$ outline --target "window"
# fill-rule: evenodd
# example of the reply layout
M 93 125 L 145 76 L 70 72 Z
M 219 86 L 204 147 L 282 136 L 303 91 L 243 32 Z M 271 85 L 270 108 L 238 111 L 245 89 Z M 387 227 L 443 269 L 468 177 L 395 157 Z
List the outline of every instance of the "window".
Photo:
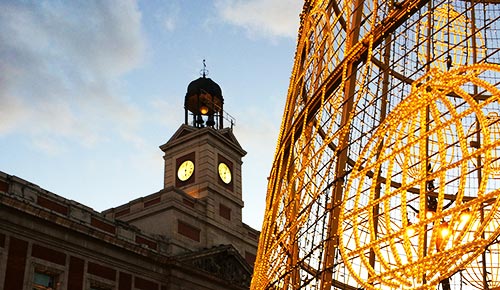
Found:
M 51 290 L 56 289 L 54 285 L 56 285 L 56 279 L 55 275 L 50 274 L 46 273 L 36 272 L 34 273 L 33 290 Z

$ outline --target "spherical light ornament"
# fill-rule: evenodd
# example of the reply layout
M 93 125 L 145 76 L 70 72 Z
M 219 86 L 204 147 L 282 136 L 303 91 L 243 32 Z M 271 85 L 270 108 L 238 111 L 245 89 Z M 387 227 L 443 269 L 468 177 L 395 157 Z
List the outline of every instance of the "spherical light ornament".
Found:
M 478 170 L 470 170 L 470 160 L 484 154 L 486 160 L 490 160 L 494 149 L 500 145 L 500 139 L 484 139 L 479 149 L 471 150 L 467 143 L 467 121 L 476 118 L 480 124 L 488 124 L 487 111 L 498 102 L 500 90 L 479 77 L 479 71 L 500 74 L 500 65 L 478 64 L 443 72 L 435 68 L 414 82 L 411 94 L 392 110 L 367 143 L 350 173 L 339 217 L 341 225 L 340 250 L 345 264 L 358 283 L 365 289 L 378 289 L 386 287 L 409 289 L 434 289 L 441 280 L 450 276 L 478 257 L 500 232 L 500 222 L 495 217 L 499 210 L 500 202 L 496 197 L 500 192 L 500 183 L 492 177 L 493 168 L 490 163 L 485 163 L 481 169 L 481 178 L 476 177 Z M 485 101 L 476 101 L 473 96 L 474 86 L 488 96 Z M 430 150 L 429 141 L 435 135 L 436 149 Z M 481 126 L 481 134 L 490 135 L 488 126 Z M 456 132 L 454 138 L 448 138 L 446 132 Z M 402 153 L 403 157 L 399 165 L 395 157 Z M 429 166 L 433 162 L 440 165 L 430 170 Z M 432 209 L 434 215 L 426 216 L 427 211 Z M 463 216 L 467 211 L 471 214 L 467 220 Z M 416 164 L 418 170 L 409 170 Z M 455 148 L 451 157 L 450 147 Z M 412 214 L 418 217 L 410 221 Z M 415 231 L 407 230 L 411 226 Z
M 423 18 L 427 20 L 421 22 L 418 29 L 417 35 L 420 45 L 418 53 L 418 59 L 421 64 L 426 64 L 430 58 L 437 57 L 430 64 L 431 67 L 440 69 L 442 71 L 446 71 L 452 67 L 456 67 L 470 63 L 474 63 L 473 58 L 474 49 L 472 37 L 476 37 L 475 42 L 476 43 L 475 52 L 478 59 L 482 59 L 485 55 L 484 40 L 480 31 L 477 31 L 471 38 L 469 32 L 472 28 L 472 24 L 470 20 L 465 17 L 465 15 L 457 12 L 452 5 L 444 4 L 430 12 L 429 17 Z M 429 31 L 429 18 L 431 18 L 431 28 Z M 430 32 L 433 37 L 428 37 Z M 430 50 L 427 49 L 430 44 Z M 431 55 L 428 55 L 430 51 Z

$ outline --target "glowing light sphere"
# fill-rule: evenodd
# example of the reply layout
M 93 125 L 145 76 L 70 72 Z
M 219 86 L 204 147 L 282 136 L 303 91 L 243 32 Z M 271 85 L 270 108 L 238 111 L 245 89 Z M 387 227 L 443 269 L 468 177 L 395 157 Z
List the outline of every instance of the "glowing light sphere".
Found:
M 450 68 L 456 67 L 470 63 L 474 63 L 473 58 L 474 50 L 478 59 L 482 59 L 485 55 L 484 40 L 480 32 L 475 35 L 475 47 L 469 32 L 472 28 L 472 24 L 470 20 L 455 10 L 453 6 L 448 4 L 444 4 L 431 11 L 426 20 L 421 22 L 418 29 L 418 38 L 421 45 L 418 52 L 418 56 L 419 62 L 423 65 L 427 63 L 430 58 L 435 57 L 437 59 L 430 64 L 431 67 L 446 71 Z M 433 35 L 432 42 L 427 41 L 429 32 Z
M 500 199 L 495 198 L 500 192 L 500 182 L 494 178 L 495 162 L 484 162 L 480 168 L 472 168 L 471 161 L 481 156 L 490 161 L 500 142 L 499 138 L 483 138 L 479 147 L 471 149 L 467 142 L 468 125 L 475 119 L 480 124 L 479 129 L 482 136 L 491 136 L 493 130 L 487 112 L 498 106 L 500 90 L 486 81 L 484 76 L 488 73 L 500 73 L 500 66 L 491 64 L 475 64 L 444 72 L 435 68 L 413 83 L 410 95 L 391 111 L 365 146 L 350 174 L 339 218 L 341 224 L 340 249 L 342 257 L 351 275 L 366 289 L 395 288 L 402 289 L 434 289 L 440 281 L 453 274 L 478 257 L 484 250 L 500 233 L 500 222 L 495 217 L 499 209 Z M 474 99 L 474 86 L 486 97 L 481 101 Z M 454 132 L 455 138 L 449 138 L 447 132 Z M 432 210 L 433 215 L 425 215 Z M 430 146 L 431 139 L 435 144 Z

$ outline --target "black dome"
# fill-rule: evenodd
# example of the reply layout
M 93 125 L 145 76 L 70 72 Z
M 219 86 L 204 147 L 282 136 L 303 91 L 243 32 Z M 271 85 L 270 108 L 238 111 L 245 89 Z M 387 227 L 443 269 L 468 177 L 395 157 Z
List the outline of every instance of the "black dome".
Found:
M 215 97 L 220 97 L 218 98 L 222 99 L 222 91 L 219 85 L 211 79 L 209 78 L 204 77 L 200 77 L 189 84 L 187 90 L 186 98 L 191 95 L 200 94 L 204 91 Z
M 185 108 L 195 114 L 207 114 L 211 115 L 222 111 L 223 99 L 221 87 L 215 82 L 211 79 L 203 76 L 193 81 L 188 85 L 184 106 Z M 202 107 L 208 110 L 206 113 L 201 110 Z

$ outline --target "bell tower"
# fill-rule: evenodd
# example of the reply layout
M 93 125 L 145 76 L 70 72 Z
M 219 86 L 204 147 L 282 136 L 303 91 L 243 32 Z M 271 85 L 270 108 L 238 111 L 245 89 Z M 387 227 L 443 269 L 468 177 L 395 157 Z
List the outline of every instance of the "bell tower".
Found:
M 214 128 L 219 130 L 223 128 L 223 123 L 224 117 L 223 112 L 223 104 L 224 102 L 220 86 L 215 82 L 209 78 L 207 78 L 208 71 L 206 67 L 205 59 L 203 61 L 202 77 L 199 78 L 191 82 L 188 86 L 184 104 L 185 112 L 185 124 L 189 124 L 189 114 L 192 118 L 192 125 L 198 128 L 204 127 L 205 126 Z
M 164 178 L 163 189 L 156 193 L 130 202 L 113 210 L 115 218 L 121 219 L 150 233 L 158 234 L 170 241 L 170 253 L 179 254 L 222 245 L 232 245 L 252 265 L 255 257 L 259 232 L 242 222 L 242 209 L 244 205 L 242 198 L 242 159 L 246 154 L 233 133 L 234 120 L 223 109 L 224 101 L 221 88 L 216 82 L 207 77 L 205 62 L 201 77 L 189 83 L 184 102 L 185 120 L 169 140 L 159 148 L 164 152 Z M 230 127 L 223 127 L 226 122 Z

